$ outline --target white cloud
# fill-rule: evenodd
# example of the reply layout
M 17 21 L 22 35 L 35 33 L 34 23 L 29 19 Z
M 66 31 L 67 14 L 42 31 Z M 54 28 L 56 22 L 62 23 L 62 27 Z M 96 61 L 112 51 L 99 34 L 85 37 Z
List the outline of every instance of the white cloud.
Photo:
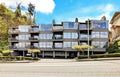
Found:
M 42 13 L 48 14 L 53 12 L 54 8 L 55 8 L 55 4 L 54 0 L 0 0 L 0 3 L 5 3 L 5 5 L 7 5 L 9 7 L 15 7 L 18 5 L 16 4 L 22 3 L 20 4 L 26 8 L 28 7 L 28 5 L 30 2 L 35 5 L 35 8 L 36 10 L 41 12 Z

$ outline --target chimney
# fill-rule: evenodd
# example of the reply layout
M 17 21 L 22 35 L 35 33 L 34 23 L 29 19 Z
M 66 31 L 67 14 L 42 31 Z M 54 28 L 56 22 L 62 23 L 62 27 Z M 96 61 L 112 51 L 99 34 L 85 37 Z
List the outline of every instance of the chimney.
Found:
M 106 20 L 106 17 L 104 16 L 100 19 L 104 21 Z
M 53 19 L 52 24 L 55 24 L 55 20 L 54 21 Z
M 75 18 L 75 22 L 78 22 L 78 18 Z

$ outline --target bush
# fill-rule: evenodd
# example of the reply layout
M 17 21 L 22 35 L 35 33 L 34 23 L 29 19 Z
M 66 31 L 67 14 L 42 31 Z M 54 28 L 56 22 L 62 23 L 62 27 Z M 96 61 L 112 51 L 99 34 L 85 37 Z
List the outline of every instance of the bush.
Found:
M 86 55 L 81 55 L 77 58 L 80 59 L 84 59 L 89 57 Z
M 27 60 L 39 60 L 39 58 L 26 57 L 20 56 L 0 56 L 0 60 L 9 61 L 14 61 Z
M 103 58 L 116 57 L 120 57 L 120 53 L 113 53 L 109 54 L 98 54 L 90 55 L 90 58 Z M 86 55 L 81 55 L 77 58 L 80 59 L 84 59 L 89 57 Z

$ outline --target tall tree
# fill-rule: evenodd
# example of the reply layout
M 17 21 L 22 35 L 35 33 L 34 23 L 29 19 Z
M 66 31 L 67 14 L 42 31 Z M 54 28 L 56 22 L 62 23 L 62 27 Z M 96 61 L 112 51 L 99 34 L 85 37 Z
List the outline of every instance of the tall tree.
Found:
M 30 3 L 29 5 L 28 3 L 28 11 L 30 15 L 30 18 L 32 21 L 31 16 L 33 16 L 34 14 L 33 20 L 33 24 L 35 24 L 35 6 L 34 5 Z
M 21 17 L 21 8 L 20 7 L 21 3 L 19 3 L 16 10 L 15 9 L 15 13 L 16 17 Z

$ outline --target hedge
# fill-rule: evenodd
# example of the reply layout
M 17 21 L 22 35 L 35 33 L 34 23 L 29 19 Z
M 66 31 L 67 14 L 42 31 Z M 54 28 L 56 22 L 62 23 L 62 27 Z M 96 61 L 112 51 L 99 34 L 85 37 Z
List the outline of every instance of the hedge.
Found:
M 90 58 L 103 58 L 116 57 L 120 57 L 120 53 L 114 53 L 110 54 L 96 54 L 90 55 Z M 88 56 L 86 55 L 81 55 L 77 58 L 80 59 L 88 58 Z
M 27 60 L 39 60 L 39 58 L 26 57 L 20 56 L 0 56 L 0 60 L 10 61 L 14 61 Z

